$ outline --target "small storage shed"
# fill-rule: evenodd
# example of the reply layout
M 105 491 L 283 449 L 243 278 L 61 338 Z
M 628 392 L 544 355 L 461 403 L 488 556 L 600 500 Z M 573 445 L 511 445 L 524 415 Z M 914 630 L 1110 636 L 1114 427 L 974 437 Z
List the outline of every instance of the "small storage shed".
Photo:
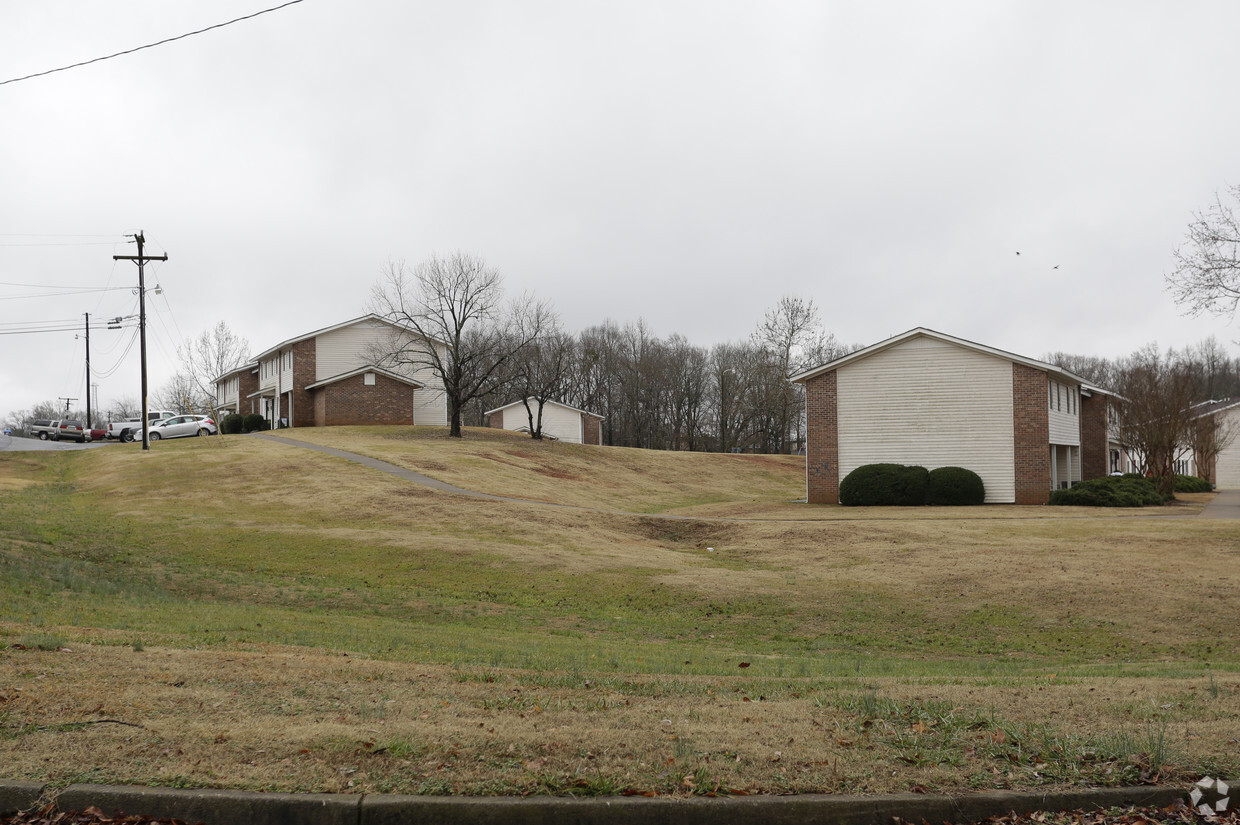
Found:
M 541 405 L 541 429 L 544 437 L 572 443 L 601 445 L 601 426 L 602 416 L 555 401 L 548 400 Z M 536 398 L 530 398 L 525 402 L 519 400 L 486 412 L 489 427 L 530 433 L 530 412 L 538 422 L 540 404 Z

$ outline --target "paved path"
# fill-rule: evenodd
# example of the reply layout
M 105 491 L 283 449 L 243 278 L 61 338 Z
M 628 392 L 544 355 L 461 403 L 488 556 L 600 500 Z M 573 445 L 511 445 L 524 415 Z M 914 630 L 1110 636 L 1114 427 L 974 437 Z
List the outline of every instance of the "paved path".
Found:
M 612 510 L 483 493 L 464 489 L 396 465 L 356 453 L 311 443 L 291 438 L 263 433 L 255 433 L 258 437 L 292 446 L 313 450 L 358 463 L 370 468 L 394 475 L 435 490 L 484 499 L 556 507 L 564 509 L 615 515 L 624 515 L 667 520 L 721 522 L 822 522 L 822 519 L 768 519 L 707 516 L 684 516 Z M 1197 516 L 1169 515 L 1145 516 L 1149 518 L 1189 518 L 1234 519 L 1240 518 L 1240 491 L 1223 491 Z M 1046 519 L 1059 517 L 1054 515 L 1041 516 L 1023 516 L 1018 519 Z M 830 521 L 875 520 L 871 518 L 860 519 L 838 518 Z M 1124 518 L 1141 518 L 1142 516 L 1124 516 Z
M 1213 500 L 1208 503 L 1198 517 L 1205 519 L 1240 519 L 1240 490 L 1227 490 L 1219 492 Z

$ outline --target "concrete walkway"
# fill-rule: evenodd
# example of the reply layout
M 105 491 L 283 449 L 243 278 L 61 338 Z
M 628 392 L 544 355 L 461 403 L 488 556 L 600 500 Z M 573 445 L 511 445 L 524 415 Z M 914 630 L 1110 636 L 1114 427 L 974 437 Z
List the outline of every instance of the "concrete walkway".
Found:
M 1214 499 L 1208 503 L 1197 517 L 1204 519 L 1240 519 L 1240 490 L 1227 490 L 1218 492 Z

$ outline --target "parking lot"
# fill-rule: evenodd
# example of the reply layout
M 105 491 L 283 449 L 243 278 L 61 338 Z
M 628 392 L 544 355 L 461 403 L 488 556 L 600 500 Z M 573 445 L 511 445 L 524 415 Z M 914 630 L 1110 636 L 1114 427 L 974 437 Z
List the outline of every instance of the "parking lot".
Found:
M 117 442 L 106 441 L 92 442 L 84 444 L 67 441 L 44 441 L 34 438 L 20 436 L 0 434 L 0 451 L 37 451 L 60 450 L 77 450 L 94 448 Z

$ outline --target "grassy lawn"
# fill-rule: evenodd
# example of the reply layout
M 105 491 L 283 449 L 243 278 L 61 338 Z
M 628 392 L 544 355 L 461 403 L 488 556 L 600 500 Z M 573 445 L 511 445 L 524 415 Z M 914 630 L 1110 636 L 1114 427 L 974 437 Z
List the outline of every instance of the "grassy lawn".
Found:
M 495 431 L 470 430 L 460 442 L 433 428 L 326 428 L 285 434 L 384 459 L 468 489 L 595 509 L 588 511 L 440 494 L 331 456 L 251 437 L 170 441 L 144 453 L 132 444 L 65 453 L 4 453 L 0 462 L 0 778 L 298 790 L 430 793 L 810 792 L 940 791 L 1169 781 L 1240 772 L 1240 533 L 1234 525 L 1188 518 L 1208 495 L 1134 514 L 1047 507 L 852 509 L 802 505 L 804 463 L 792 457 L 677 454 L 544 443 Z

